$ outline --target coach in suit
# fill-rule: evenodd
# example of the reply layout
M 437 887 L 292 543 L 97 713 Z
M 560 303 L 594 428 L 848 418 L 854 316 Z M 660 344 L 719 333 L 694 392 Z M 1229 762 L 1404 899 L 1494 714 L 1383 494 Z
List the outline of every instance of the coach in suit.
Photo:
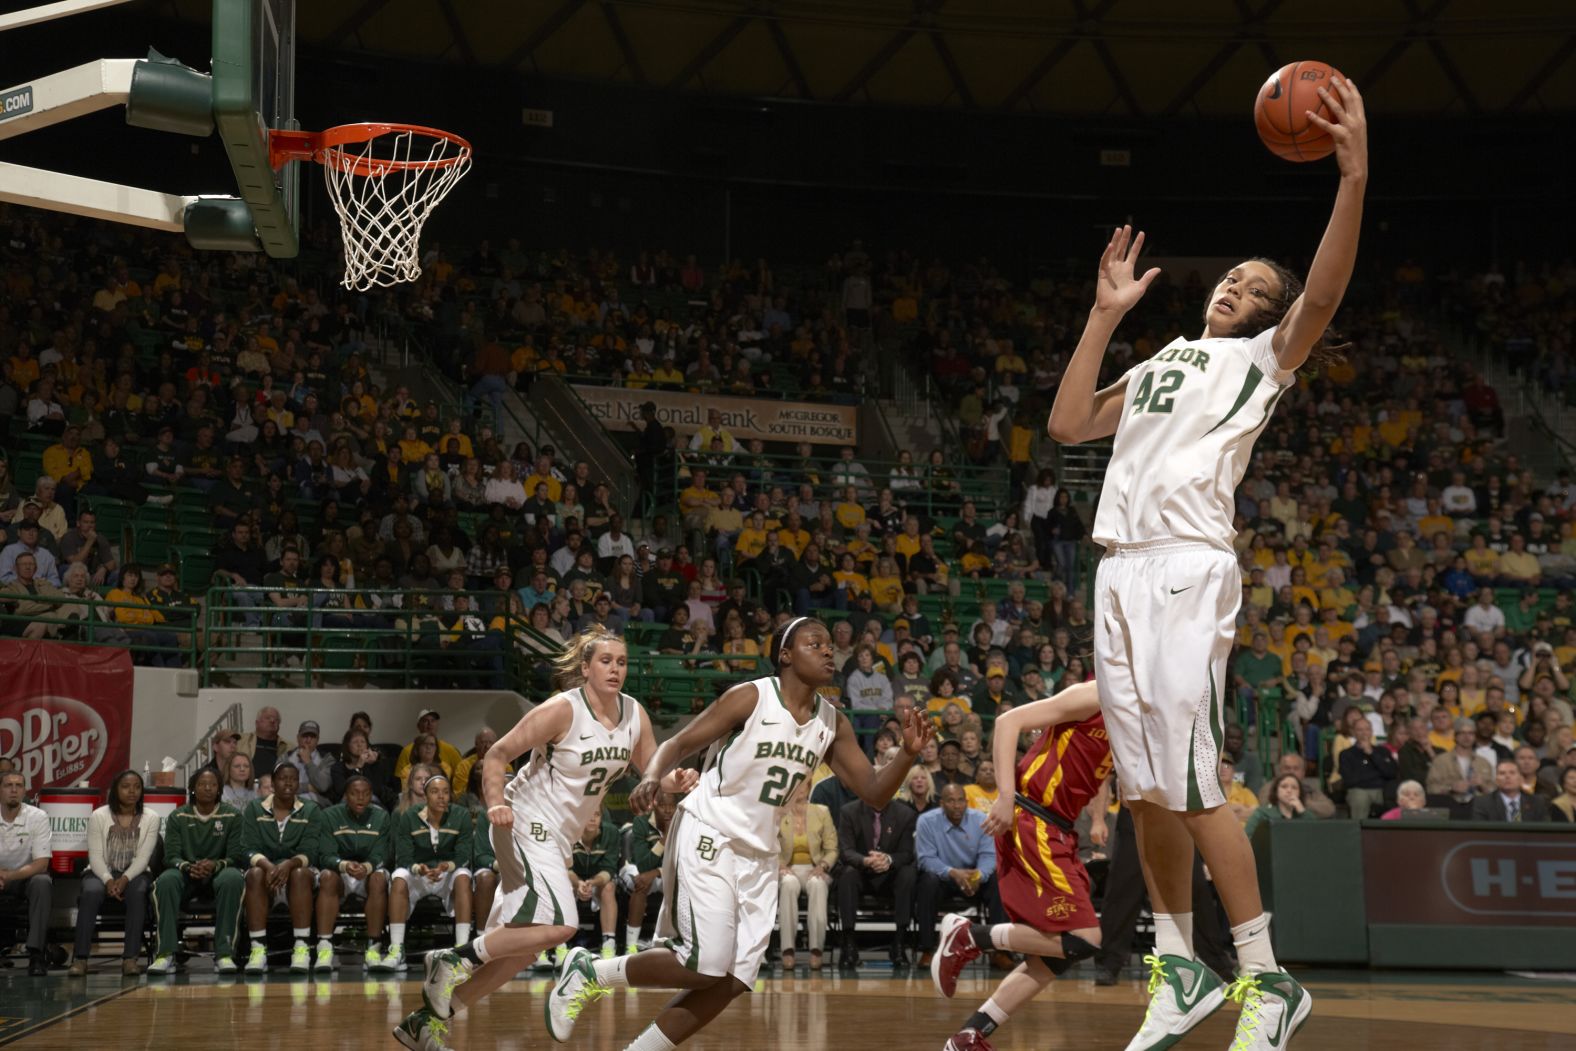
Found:
M 1496 765 L 1495 775 L 1496 791 L 1473 799 L 1469 819 L 1477 821 L 1518 823 L 1547 822 L 1551 820 L 1549 802 L 1542 797 L 1523 791 L 1521 774 L 1514 760 L 1503 759 Z
M 843 866 L 837 878 L 837 895 L 843 942 L 839 966 L 848 969 L 858 965 L 859 957 L 854 936 L 859 895 L 866 893 L 892 898 L 895 911 L 895 930 L 890 956 L 894 968 L 908 966 L 904 949 L 916 878 L 915 827 L 918 814 L 910 805 L 894 799 L 880 811 L 859 800 L 843 806 L 838 819 L 839 856 Z

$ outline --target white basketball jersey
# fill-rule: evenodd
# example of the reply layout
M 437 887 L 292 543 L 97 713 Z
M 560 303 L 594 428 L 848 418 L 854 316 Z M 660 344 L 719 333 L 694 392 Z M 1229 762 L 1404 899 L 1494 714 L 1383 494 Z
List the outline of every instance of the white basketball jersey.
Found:
M 552 700 L 568 697 L 573 715 L 571 723 L 562 740 L 534 750 L 530 762 L 506 785 L 505 798 L 515 810 L 516 819 L 541 824 L 568 856 L 591 815 L 600 808 L 606 788 L 624 776 L 640 734 L 643 708 L 632 696 L 619 695 L 619 722 L 610 730 L 595 717 L 583 687 L 557 694 Z
M 1253 446 L 1282 394 L 1294 384 L 1296 374 L 1279 366 L 1271 344 L 1274 328 L 1252 338 L 1176 340 L 1149 359 L 1131 369 L 1091 538 L 1103 546 L 1174 538 L 1202 542 L 1230 552 L 1234 538 L 1234 493 L 1247 468 Z
M 680 808 L 729 837 L 734 847 L 760 854 L 777 854 L 780 810 L 801 780 L 808 779 L 830 749 L 837 732 L 837 712 L 829 702 L 819 696 L 811 717 L 800 725 L 780 698 L 777 678 L 769 677 L 753 681 L 758 693 L 757 705 L 741 729 L 725 742 L 713 748 L 699 783 L 680 803 Z

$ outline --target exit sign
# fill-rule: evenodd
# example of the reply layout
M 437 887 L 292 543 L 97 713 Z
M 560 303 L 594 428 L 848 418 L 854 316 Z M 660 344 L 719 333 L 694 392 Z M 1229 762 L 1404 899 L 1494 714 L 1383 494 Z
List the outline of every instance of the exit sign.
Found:
M 554 123 L 554 116 L 553 111 L 544 109 L 524 108 L 522 112 L 522 123 L 529 127 L 552 128 Z

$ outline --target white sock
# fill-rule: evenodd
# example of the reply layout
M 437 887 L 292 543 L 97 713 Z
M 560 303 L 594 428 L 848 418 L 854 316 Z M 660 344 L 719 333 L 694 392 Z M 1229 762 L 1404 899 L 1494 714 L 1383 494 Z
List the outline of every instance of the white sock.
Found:
M 477 958 L 483 964 L 490 962 L 492 957 L 485 945 L 486 938 L 486 934 L 478 936 L 470 945 Z
M 1191 912 L 1170 914 L 1154 913 L 1156 948 L 1157 955 L 1170 955 L 1190 959 L 1196 959 L 1193 944 L 1193 917 Z
M 332 952 L 333 948 L 331 942 L 328 938 L 324 937 L 319 939 L 318 944 L 318 950 Z
M 641 1032 L 639 1036 L 627 1046 L 626 1051 L 674 1051 L 676 1045 L 664 1035 L 654 1022 Z
M 617 956 L 610 959 L 598 959 L 591 963 L 599 986 L 611 989 L 627 987 L 628 983 L 626 972 L 629 957 Z M 630 1047 L 641 1046 L 638 1041 Z M 674 1046 L 667 1043 L 668 1047 Z
M 455 929 L 456 947 L 460 947 L 466 944 L 469 939 L 472 926 L 470 923 L 464 923 L 456 922 Z
M 257 930 L 249 932 L 251 940 L 254 945 L 264 945 L 266 941 L 266 930 Z
M 1268 914 L 1262 913 L 1253 919 L 1231 928 L 1241 970 L 1249 975 L 1279 970 L 1273 951 L 1270 935 L 1270 918 Z
M 406 924 L 402 923 L 389 923 L 390 941 L 390 950 L 402 947 L 405 937 Z
M 1008 943 L 1012 927 L 1010 923 L 994 924 L 990 929 L 990 938 L 993 948 L 1003 951 L 1009 951 L 1010 947 Z
M 635 947 L 638 945 L 641 929 L 639 925 L 632 926 L 626 925 L 625 931 L 626 947 Z
M 293 931 L 296 946 L 305 946 L 310 936 L 310 928 L 294 928 Z
M 1009 1017 L 1009 1013 L 996 1002 L 993 996 L 981 1006 L 980 1010 L 989 1017 L 999 1026 L 1005 1024 Z

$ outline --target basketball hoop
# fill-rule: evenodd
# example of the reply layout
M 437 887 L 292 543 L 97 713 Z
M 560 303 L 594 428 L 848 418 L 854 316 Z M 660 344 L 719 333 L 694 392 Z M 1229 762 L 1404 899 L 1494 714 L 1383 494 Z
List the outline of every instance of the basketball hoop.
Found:
M 361 291 L 415 280 L 421 275 L 419 236 L 432 211 L 471 167 L 471 146 L 465 139 L 445 131 L 416 125 L 364 123 L 338 126 L 319 133 L 274 130 L 270 134 L 270 162 L 276 170 L 289 161 L 315 161 L 323 166 L 327 188 L 341 223 L 345 261 L 344 287 Z

